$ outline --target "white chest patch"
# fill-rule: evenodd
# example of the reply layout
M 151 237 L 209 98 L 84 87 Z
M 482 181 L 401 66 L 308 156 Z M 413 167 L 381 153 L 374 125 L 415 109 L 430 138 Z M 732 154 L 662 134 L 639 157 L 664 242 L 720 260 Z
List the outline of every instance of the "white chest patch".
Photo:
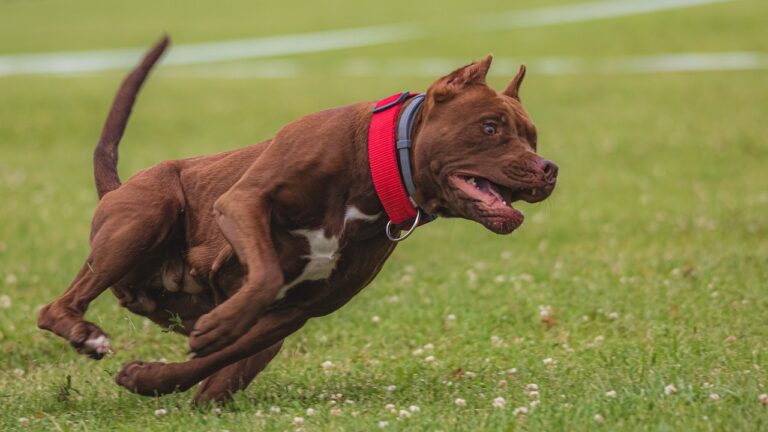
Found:
M 339 239 L 343 231 L 337 235 L 326 235 L 324 228 L 314 230 L 302 229 L 291 231 L 295 235 L 305 237 L 309 245 L 309 253 L 301 257 L 310 261 L 305 266 L 301 274 L 295 279 L 281 288 L 276 296 L 276 300 L 282 299 L 290 289 L 302 282 L 312 280 L 320 280 L 327 279 L 334 271 L 340 254 L 339 245 Z M 371 221 L 378 219 L 381 214 L 368 215 L 353 206 L 348 206 L 345 212 L 343 228 L 349 222 L 356 220 Z
M 353 206 L 348 206 L 345 212 L 344 224 L 345 226 L 347 222 L 356 220 L 369 221 L 374 221 L 380 217 L 381 213 L 378 213 L 374 215 L 368 215 L 360 211 L 357 207 Z

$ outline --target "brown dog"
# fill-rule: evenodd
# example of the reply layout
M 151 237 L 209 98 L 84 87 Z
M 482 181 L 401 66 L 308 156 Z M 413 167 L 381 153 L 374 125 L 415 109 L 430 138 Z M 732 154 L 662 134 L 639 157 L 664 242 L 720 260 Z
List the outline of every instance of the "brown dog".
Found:
M 308 115 L 282 128 L 273 139 L 245 148 L 197 158 L 164 162 L 138 173 L 122 185 L 117 175 L 117 147 L 141 84 L 168 44 L 167 37 L 157 44 L 124 82 L 115 99 L 93 158 L 99 201 L 92 224 L 91 253 L 67 292 L 40 311 L 38 325 L 68 340 L 81 353 L 99 359 L 110 350 L 108 335 L 83 317 L 89 303 L 111 286 L 121 305 L 166 327 L 179 316 L 184 324 L 175 330 L 188 336 L 193 359 L 177 364 L 134 362 L 125 365 L 116 378 L 120 385 L 145 396 L 185 390 L 202 381 L 194 402 L 228 400 L 233 392 L 245 388 L 278 352 L 285 337 L 300 329 L 309 318 L 328 314 L 341 307 L 373 279 L 395 247 L 388 221 L 392 217 L 374 187 L 368 149 L 373 103 L 366 102 Z M 400 153 L 402 170 L 413 172 L 411 201 L 418 214 L 465 218 L 479 222 L 496 233 L 509 234 L 522 223 L 523 215 L 508 204 L 518 200 L 543 201 L 554 189 L 558 167 L 536 154 L 536 132 L 517 95 L 525 72 L 524 66 L 504 92 L 498 93 L 484 84 L 491 56 L 443 76 L 430 86 L 419 110 L 410 110 L 413 148 Z M 418 98 L 401 98 L 403 113 Z M 402 171 L 403 182 L 412 178 Z

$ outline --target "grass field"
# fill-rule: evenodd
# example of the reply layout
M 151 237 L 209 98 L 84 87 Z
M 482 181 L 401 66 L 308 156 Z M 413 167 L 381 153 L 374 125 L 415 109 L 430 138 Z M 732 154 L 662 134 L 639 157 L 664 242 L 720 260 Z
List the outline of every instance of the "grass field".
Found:
M 186 341 L 120 309 L 109 292 L 92 304 L 88 317 L 112 334 L 115 354 L 98 363 L 78 356 L 64 341 L 35 328 L 36 309 L 65 290 L 87 253 L 90 217 L 96 204 L 90 156 L 123 70 L 70 75 L 0 75 L 0 417 L 0 430 L 309 430 L 604 430 L 768 430 L 768 406 L 759 399 L 768 389 L 768 69 L 634 74 L 605 71 L 547 74 L 530 69 L 522 97 L 539 129 L 539 152 L 561 165 L 559 185 L 548 202 L 523 206 L 527 221 L 518 232 L 501 238 L 466 220 L 441 220 L 423 228 L 398 248 L 377 279 L 340 312 L 311 322 L 291 339 L 271 366 L 220 415 L 189 409 L 190 392 L 155 399 L 136 396 L 113 384 L 113 375 L 129 360 L 184 360 Z M 0 2 L 0 54 L 149 46 L 165 29 L 181 44 L 424 20 L 436 36 L 389 44 L 221 64 L 161 67 L 141 95 L 121 148 L 122 178 L 158 161 L 210 153 L 258 142 L 294 118 L 323 108 L 379 98 L 403 89 L 422 90 L 432 81 L 424 73 L 340 74 L 337 65 L 363 59 L 374 63 L 422 58 L 451 59 L 450 68 L 492 52 L 498 57 L 532 63 L 544 57 L 595 59 L 690 52 L 768 52 L 764 1 L 734 1 L 629 16 L 520 29 L 475 32 L 461 31 L 461 24 L 476 14 L 563 4 L 566 0 L 499 2 L 333 2 L 328 6 L 279 2 L 267 7 L 244 1 L 212 3 L 57 1 Z M 291 61 L 293 74 L 270 77 L 230 73 L 272 65 Z M 512 76 L 491 69 L 490 83 L 500 89 Z

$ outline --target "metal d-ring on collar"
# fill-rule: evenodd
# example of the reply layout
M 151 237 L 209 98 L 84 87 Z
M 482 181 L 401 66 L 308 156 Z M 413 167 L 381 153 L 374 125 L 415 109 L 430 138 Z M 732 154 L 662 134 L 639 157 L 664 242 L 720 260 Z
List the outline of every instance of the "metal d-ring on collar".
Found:
M 391 229 L 393 225 L 391 220 L 387 222 L 385 230 L 386 235 L 388 239 L 394 242 L 398 242 L 406 239 L 415 229 L 418 225 L 420 221 L 421 217 L 421 210 L 417 208 L 417 213 L 410 228 L 402 236 L 396 237 L 392 234 Z M 399 227 L 395 226 L 399 232 Z
M 416 209 L 417 213 L 410 227 L 403 235 L 396 237 L 392 232 L 392 221 L 390 220 L 387 224 L 385 232 L 388 238 L 394 242 L 399 242 L 407 238 L 416 228 L 421 220 L 422 211 L 415 202 L 413 198 L 415 187 L 413 182 L 410 158 L 410 151 L 412 147 L 412 132 L 416 116 L 420 110 L 425 98 L 424 94 L 415 95 L 410 104 L 406 106 L 402 114 L 398 123 L 396 139 L 396 149 L 398 160 L 400 175 L 411 203 Z

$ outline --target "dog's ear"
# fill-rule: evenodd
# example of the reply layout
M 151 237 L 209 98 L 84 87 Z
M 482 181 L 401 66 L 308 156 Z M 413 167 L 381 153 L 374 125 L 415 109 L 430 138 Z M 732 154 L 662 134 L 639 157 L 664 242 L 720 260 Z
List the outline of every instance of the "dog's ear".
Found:
M 519 90 L 526 73 L 526 66 L 522 64 L 517 74 L 509 85 L 503 93 L 506 95 L 518 100 L 520 100 L 519 95 Z
M 445 76 L 440 78 L 430 86 L 428 93 L 434 97 L 435 101 L 440 102 L 446 101 L 464 89 L 472 85 L 484 85 L 486 81 L 486 76 L 492 62 L 493 57 L 489 54 L 484 59 L 474 62 L 456 70 Z

